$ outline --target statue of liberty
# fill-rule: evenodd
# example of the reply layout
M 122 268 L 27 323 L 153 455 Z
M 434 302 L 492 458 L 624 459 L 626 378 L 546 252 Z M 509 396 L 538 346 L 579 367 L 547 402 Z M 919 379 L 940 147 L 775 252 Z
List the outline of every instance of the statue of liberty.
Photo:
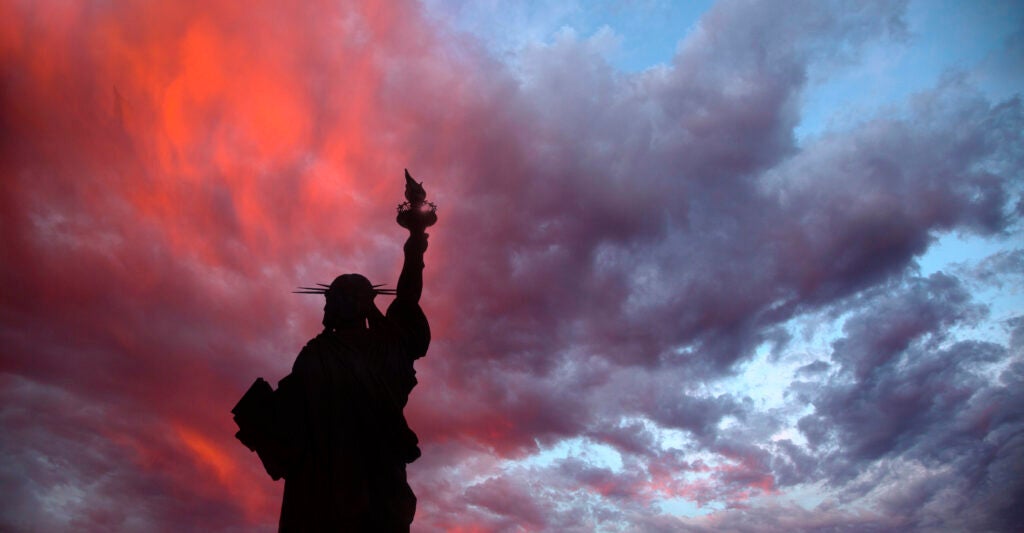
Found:
M 416 380 L 413 361 L 425 355 L 431 338 L 428 323 L 419 303 L 423 285 L 424 253 L 428 246 L 426 228 L 436 222 L 435 206 L 425 201 L 425 190 L 406 173 L 406 202 L 399 206 L 398 223 L 410 231 L 404 246 L 404 263 L 395 289 L 385 289 L 359 274 L 341 274 L 329 284 L 301 288 L 298 292 L 325 296 L 323 331 L 307 343 L 298 356 L 289 375 L 280 381 L 276 392 L 260 378 L 232 411 L 240 428 L 237 438 L 258 454 L 273 479 L 285 478 L 285 488 L 279 527 L 280 532 L 339 531 L 408 531 L 415 513 L 416 499 L 406 480 L 406 465 L 419 457 L 418 439 L 406 422 L 403 411 Z M 381 313 L 373 300 L 379 294 L 396 295 L 386 313 Z

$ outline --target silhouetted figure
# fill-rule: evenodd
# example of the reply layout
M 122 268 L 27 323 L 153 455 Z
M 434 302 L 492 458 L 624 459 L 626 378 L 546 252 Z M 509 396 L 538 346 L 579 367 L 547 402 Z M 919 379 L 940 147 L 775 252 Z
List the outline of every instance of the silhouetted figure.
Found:
M 426 354 L 430 338 L 428 322 L 418 303 L 422 292 L 423 256 L 428 244 L 425 228 L 437 220 L 433 205 L 425 203 L 425 191 L 406 174 L 408 202 L 399 207 L 398 222 L 411 232 L 404 246 L 405 259 L 396 289 L 380 289 L 358 273 L 338 276 L 332 283 L 300 291 L 326 295 L 322 333 L 310 341 L 298 355 L 290 375 L 281 380 L 276 392 L 260 378 L 232 411 L 240 428 L 237 438 L 258 454 L 273 479 L 284 477 L 286 482 L 279 527 L 281 532 L 334 531 L 408 531 L 415 512 L 416 499 L 406 481 L 406 465 L 419 457 L 418 439 L 407 424 L 402 411 L 417 380 L 412 362 Z M 374 302 L 376 294 L 396 294 L 385 315 L 381 313 Z

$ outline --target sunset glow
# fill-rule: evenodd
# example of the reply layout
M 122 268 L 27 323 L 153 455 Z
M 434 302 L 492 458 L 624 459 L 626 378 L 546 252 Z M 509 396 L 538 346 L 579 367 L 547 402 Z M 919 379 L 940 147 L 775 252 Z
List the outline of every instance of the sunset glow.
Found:
M 275 531 L 283 487 L 236 438 L 230 409 L 257 376 L 276 384 L 320 326 L 323 298 L 290 292 L 353 271 L 393 288 L 401 266 L 403 231 L 394 221 L 407 167 L 439 206 L 426 257 L 424 305 L 434 337 L 405 412 L 424 453 L 408 470 L 418 502 L 414 531 L 1004 531 L 1024 521 L 1024 317 L 1024 103 L 1024 11 L 1019 2 L 831 1 L 606 2 L 334 2 L 122 1 L 0 0 L 0 172 L 0 436 L 0 531 Z

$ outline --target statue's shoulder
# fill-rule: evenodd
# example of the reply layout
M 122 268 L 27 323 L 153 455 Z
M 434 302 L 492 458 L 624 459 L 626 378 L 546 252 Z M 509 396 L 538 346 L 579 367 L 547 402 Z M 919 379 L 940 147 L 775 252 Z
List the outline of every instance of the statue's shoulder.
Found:
M 302 351 L 309 350 L 318 350 L 327 347 L 331 342 L 333 334 L 325 330 L 309 340 L 304 347 Z
M 293 366 L 293 372 L 300 371 L 306 367 L 317 364 L 317 360 L 325 353 L 329 350 L 331 342 L 330 335 L 326 330 L 308 341 L 298 355 Z

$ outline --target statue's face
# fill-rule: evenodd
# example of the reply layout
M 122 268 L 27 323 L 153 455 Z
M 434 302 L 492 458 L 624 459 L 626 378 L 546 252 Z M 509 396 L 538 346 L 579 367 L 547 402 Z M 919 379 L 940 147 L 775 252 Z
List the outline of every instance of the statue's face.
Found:
M 323 325 L 328 328 L 335 327 L 344 323 L 361 322 L 366 319 L 374 295 L 372 286 L 366 278 L 357 274 L 346 274 L 335 279 L 327 293 L 324 311 Z
M 354 321 L 365 317 L 365 315 L 360 315 L 358 307 L 355 300 L 350 295 L 342 294 L 336 294 L 327 297 L 324 309 L 323 325 L 326 327 L 332 327 L 341 323 Z

